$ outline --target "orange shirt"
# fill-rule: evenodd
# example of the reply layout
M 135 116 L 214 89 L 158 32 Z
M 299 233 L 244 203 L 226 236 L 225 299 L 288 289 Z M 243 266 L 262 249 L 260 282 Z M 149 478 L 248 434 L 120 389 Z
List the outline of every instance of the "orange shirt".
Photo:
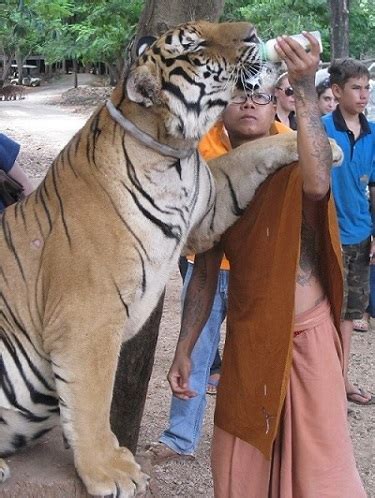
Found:
M 198 147 L 200 153 L 206 161 L 216 158 L 225 154 L 232 150 L 228 135 L 225 129 L 222 121 L 218 121 L 200 141 Z M 289 131 L 291 130 L 282 123 L 276 121 L 271 125 L 270 134 L 272 135 Z M 224 256 L 220 268 L 222 270 L 229 270 L 230 267 L 228 259 Z M 189 261 L 194 262 L 194 255 L 188 255 L 187 257 Z

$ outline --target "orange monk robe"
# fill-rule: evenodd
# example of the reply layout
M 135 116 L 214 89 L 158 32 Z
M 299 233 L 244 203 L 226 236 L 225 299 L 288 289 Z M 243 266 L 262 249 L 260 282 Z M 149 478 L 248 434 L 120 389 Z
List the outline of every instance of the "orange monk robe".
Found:
M 299 258 L 302 211 L 302 179 L 298 165 L 294 164 L 283 168 L 267 179 L 260 187 L 245 213 L 223 236 L 222 243 L 231 268 L 228 299 L 227 332 L 215 416 L 215 424 L 225 431 L 249 443 L 261 451 L 267 458 L 271 458 L 273 443 L 277 434 L 291 369 L 296 275 Z M 320 219 L 321 223 L 320 257 L 323 282 L 331 307 L 335 325 L 339 331 L 343 287 L 342 282 L 341 251 L 335 209 L 331 196 L 322 204 Z

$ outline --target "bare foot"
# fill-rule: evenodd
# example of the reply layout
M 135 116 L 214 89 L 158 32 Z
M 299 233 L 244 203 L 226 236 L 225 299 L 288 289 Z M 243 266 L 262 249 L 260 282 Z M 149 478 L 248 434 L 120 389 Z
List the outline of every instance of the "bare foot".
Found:
M 375 396 L 361 388 L 356 386 L 352 386 L 349 391 L 348 389 L 347 392 L 347 400 L 353 403 L 364 406 L 373 405 L 375 404 Z
M 168 461 L 181 458 L 194 459 L 193 455 L 180 454 L 175 451 L 162 442 L 154 442 L 147 446 L 146 449 L 145 455 L 150 457 L 152 465 L 158 465 Z
M 216 395 L 219 382 L 220 378 L 220 373 L 217 373 L 210 375 L 210 377 L 209 377 L 206 389 L 206 393 L 210 395 Z

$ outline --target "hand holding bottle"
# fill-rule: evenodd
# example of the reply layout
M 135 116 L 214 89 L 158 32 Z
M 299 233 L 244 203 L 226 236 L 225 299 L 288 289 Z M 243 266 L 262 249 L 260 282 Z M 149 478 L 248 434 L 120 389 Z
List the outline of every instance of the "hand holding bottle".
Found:
M 276 39 L 275 50 L 278 54 L 281 60 L 285 61 L 288 71 L 288 78 L 291 85 L 296 90 L 296 86 L 301 83 L 305 85 L 308 81 L 310 86 L 314 87 L 315 76 L 320 59 L 320 45 L 318 40 L 310 33 L 304 31 L 303 35 L 307 41 L 311 49 L 307 52 L 299 42 L 292 38 L 284 35 Z

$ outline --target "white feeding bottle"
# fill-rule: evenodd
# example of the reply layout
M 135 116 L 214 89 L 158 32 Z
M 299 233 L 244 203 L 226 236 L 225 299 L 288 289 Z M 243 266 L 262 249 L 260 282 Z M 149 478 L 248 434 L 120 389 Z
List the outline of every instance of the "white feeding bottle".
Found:
M 277 39 L 271 39 L 266 42 L 261 44 L 260 49 L 261 56 L 263 60 L 266 60 L 272 62 L 277 62 L 281 61 L 279 56 L 275 49 L 275 45 L 277 44 Z M 303 34 L 297 34 L 295 35 L 290 35 L 290 37 L 296 40 L 299 44 L 303 46 L 306 51 L 310 51 L 310 46 L 309 42 L 307 38 L 305 38 Z M 316 38 L 319 43 L 320 53 L 323 51 L 320 32 L 318 31 L 314 31 L 310 33 Z

